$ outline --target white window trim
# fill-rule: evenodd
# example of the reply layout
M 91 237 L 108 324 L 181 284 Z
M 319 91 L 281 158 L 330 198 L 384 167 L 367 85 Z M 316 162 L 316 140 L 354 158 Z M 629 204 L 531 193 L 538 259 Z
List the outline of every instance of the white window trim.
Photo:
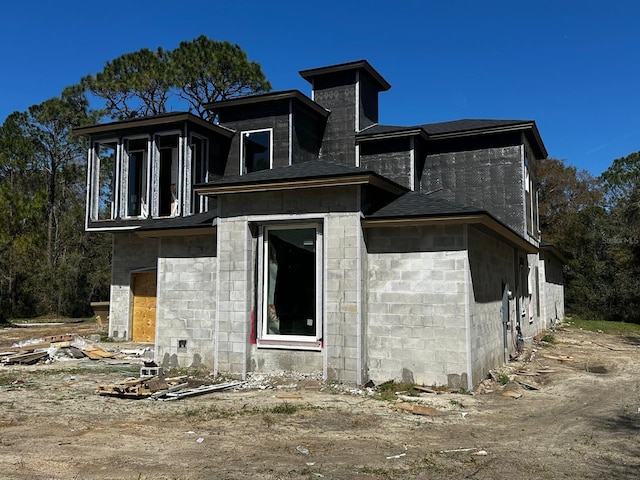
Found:
M 245 130 L 241 132 L 240 141 L 239 175 L 245 175 L 244 170 L 244 137 L 250 134 L 265 132 L 269 132 L 270 136 L 269 147 L 269 169 L 273 169 L 273 146 L 274 142 L 273 133 L 273 128 L 261 128 L 263 129 Z
M 155 133 L 152 144 L 153 152 L 151 160 L 152 178 L 151 195 L 152 199 L 150 212 L 152 218 L 172 218 L 180 216 L 181 212 L 182 184 L 181 177 L 184 153 L 182 148 L 183 142 L 183 133 L 177 129 Z M 175 213 L 172 215 L 166 215 L 162 216 L 159 214 L 160 206 L 160 192 L 159 188 L 160 176 L 160 154 L 159 141 L 160 137 L 171 136 L 178 135 L 178 169 L 176 185 L 176 200 L 177 204 Z
M 88 196 L 87 204 L 89 212 L 89 217 L 91 221 L 113 220 L 117 217 L 119 204 L 118 200 L 119 188 L 119 169 L 121 150 L 121 143 L 117 137 L 97 140 L 92 143 L 90 154 L 90 166 Z M 112 203 L 110 219 L 98 219 L 100 196 L 100 158 L 98 154 L 99 145 L 105 145 L 108 144 L 115 144 L 114 173 L 112 199 Z
M 147 134 L 128 136 L 122 138 L 121 156 L 122 160 L 121 177 L 121 189 L 122 195 L 120 196 L 121 208 L 121 217 L 125 219 L 141 219 L 148 218 L 150 213 L 149 204 L 149 193 L 151 182 L 151 165 L 150 158 L 152 150 L 152 138 Z M 147 141 L 147 154 L 145 159 L 146 163 L 146 186 L 143 198 L 147 206 L 146 216 L 141 205 L 141 215 L 137 216 L 128 215 L 128 186 L 129 150 L 127 147 L 127 142 L 133 140 L 139 140 L 143 139 Z
M 309 350 L 322 350 L 323 332 L 325 328 L 324 315 L 324 250 L 325 246 L 324 239 L 324 221 L 316 217 L 311 221 L 297 222 L 293 221 L 285 223 L 280 221 L 263 223 L 259 228 L 258 243 L 258 259 L 259 265 L 257 279 L 257 302 L 258 308 L 256 336 L 256 343 L 258 348 L 271 348 Z M 316 270 L 316 290 L 315 294 L 316 312 L 315 326 L 316 330 L 315 336 L 287 335 L 271 334 L 267 333 L 266 324 L 267 320 L 265 314 L 267 307 L 266 302 L 268 285 L 266 279 L 268 274 L 265 249 L 269 230 L 303 229 L 301 228 L 314 228 L 316 232 L 315 244 L 316 250 L 315 260 Z
M 191 147 L 195 138 L 202 142 L 204 147 L 202 152 L 203 160 L 209 159 L 210 139 L 202 135 L 195 133 L 190 133 L 185 149 L 185 177 L 184 181 L 185 203 L 185 212 L 195 214 L 208 211 L 209 203 L 209 197 L 196 194 L 197 195 L 193 196 L 193 185 L 196 179 L 199 175 L 194 171 L 195 165 Z M 204 182 L 210 182 L 207 170 L 204 177 Z M 205 168 L 206 161 L 201 163 L 201 168 Z M 192 206 L 192 196 L 195 204 Z

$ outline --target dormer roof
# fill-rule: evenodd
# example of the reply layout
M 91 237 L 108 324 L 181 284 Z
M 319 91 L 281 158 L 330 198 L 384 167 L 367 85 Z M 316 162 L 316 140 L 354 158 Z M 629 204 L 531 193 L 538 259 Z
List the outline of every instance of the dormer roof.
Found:
M 312 100 L 298 90 L 287 90 L 285 91 L 279 91 L 256 95 L 238 97 L 205 104 L 205 108 L 214 112 L 219 112 L 228 109 L 264 104 L 264 103 L 286 101 L 293 100 L 319 115 L 325 118 L 329 116 L 329 111 Z
M 299 71 L 299 73 L 304 79 L 313 84 L 314 78 L 347 71 L 363 70 L 375 81 L 379 91 L 385 91 L 390 89 L 391 85 L 365 60 L 359 60 L 357 61 L 351 62 Z

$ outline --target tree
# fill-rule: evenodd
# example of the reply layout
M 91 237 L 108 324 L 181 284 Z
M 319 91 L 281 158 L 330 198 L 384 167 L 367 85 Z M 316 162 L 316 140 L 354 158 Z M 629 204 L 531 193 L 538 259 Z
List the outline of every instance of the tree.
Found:
M 559 159 L 545 159 L 540 162 L 538 167 L 540 224 L 543 236 L 542 240 L 556 245 L 568 257 L 568 264 L 565 268 L 566 294 L 567 309 L 571 312 L 589 316 L 603 311 L 603 306 L 607 301 L 606 279 L 609 275 L 608 251 L 603 230 L 607 214 L 603 202 L 603 195 L 597 179 L 585 171 L 580 171 Z
M 0 226 L 0 317 L 10 316 L 17 312 L 31 314 L 36 303 L 28 287 L 28 280 L 33 273 L 33 267 L 41 256 L 43 241 L 44 207 L 46 203 L 46 197 L 38 179 L 38 166 L 32 160 L 36 146 L 26 133 L 27 114 L 19 112 L 15 112 L 8 116 L 0 128 L 0 215 L 3 219 Z
M 103 71 L 95 75 L 89 75 L 81 79 L 81 86 L 96 96 L 105 100 L 105 109 L 108 115 L 115 119 L 121 120 L 135 117 L 165 113 L 171 89 L 169 66 L 169 58 L 166 52 L 160 47 L 156 52 L 144 48 L 136 52 L 126 54 L 106 63 Z
M 76 88 L 65 89 L 60 97 L 52 98 L 40 104 L 31 106 L 25 119 L 24 129 L 34 145 L 33 160 L 46 175 L 47 207 L 47 263 L 50 268 L 54 265 L 56 252 L 54 242 L 58 240 L 59 211 L 63 210 L 75 200 L 78 193 L 78 180 L 82 178 L 81 169 L 87 147 L 73 133 L 73 128 L 84 125 L 95 123 L 96 117 L 88 111 L 89 103 L 82 89 Z
M 212 119 L 211 114 L 203 107 L 207 103 L 237 96 L 270 91 L 271 87 L 258 63 L 249 61 L 246 54 L 239 46 L 212 40 L 203 35 L 190 42 L 184 41 L 173 51 L 142 49 L 136 52 L 125 54 L 107 63 L 101 73 L 84 77 L 80 82 L 83 88 L 105 101 L 105 112 L 107 116 L 119 120 L 168 112 L 174 100 L 185 102 L 183 109 L 193 112 L 203 118 Z
M 611 253 L 611 260 L 615 273 L 611 282 L 613 303 L 615 307 L 615 318 L 626 321 L 640 323 L 640 166 L 640 152 L 636 152 L 625 157 L 614 160 L 611 166 L 602 174 L 602 187 L 604 191 L 609 215 L 608 222 L 608 247 Z
M 207 103 L 222 100 L 229 98 L 269 91 L 272 87 L 264 75 L 258 63 L 249 61 L 246 54 L 238 45 L 234 45 L 228 42 L 217 42 L 202 35 L 191 42 L 181 42 L 179 46 L 170 53 L 173 84 L 178 90 L 178 96 L 187 101 L 190 111 L 196 112 L 201 118 L 213 119 L 211 113 L 203 107 Z

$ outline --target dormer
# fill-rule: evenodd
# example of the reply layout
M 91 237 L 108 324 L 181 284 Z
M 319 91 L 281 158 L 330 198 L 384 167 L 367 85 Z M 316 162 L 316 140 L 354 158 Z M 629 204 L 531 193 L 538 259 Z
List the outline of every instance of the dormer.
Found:
M 205 105 L 210 110 L 216 113 L 218 124 L 236 132 L 233 138 L 224 170 L 224 176 L 242 175 L 261 170 L 286 166 L 318 158 L 329 111 L 319 105 L 297 90 L 290 90 L 225 100 Z
M 220 126 L 211 124 L 192 114 L 181 112 L 134 119 L 78 128 L 75 133 L 89 138 L 87 181 L 87 207 L 86 230 L 101 230 L 134 228 L 146 222 L 173 217 L 181 217 L 208 211 L 207 199 L 199 197 L 192 188 L 194 184 L 211 181 L 222 176 L 224 162 L 233 132 Z
M 322 145 L 321 159 L 357 166 L 359 161 L 355 143 L 355 134 L 379 122 L 378 121 L 378 93 L 387 90 L 392 86 L 365 60 L 299 71 L 300 75 L 312 85 L 312 100 L 331 111 Z

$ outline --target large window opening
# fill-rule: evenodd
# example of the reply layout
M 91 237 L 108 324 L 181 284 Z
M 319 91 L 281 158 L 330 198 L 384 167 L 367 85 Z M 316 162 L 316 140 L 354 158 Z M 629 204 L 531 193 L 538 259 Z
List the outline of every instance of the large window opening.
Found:
M 179 151 L 179 140 L 178 135 L 168 135 L 159 137 L 158 142 L 159 153 L 158 206 L 158 212 L 159 216 L 175 216 L 178 212 L 178 189 Z
M 95 189 L 92 216 L 93 219 L 102 220 L 110 220 L 116 218 L 115 189 L 115 179 L 117 146 L 117 142 L 96 143 L 95 150 L 95 166 L 97 173 L 97 178 L 94 185 Z
M 147 216 L 146 188 L 147 180 L 147 139 L 140 139 L 138 140 L 129 140 L 127 152 L 128 156 L 127 205 L 127 216 L 132 217 Z
M 263 284 L 262 326 L 263 338 L 284 339 L 318 340 L 321 336 L 321 306 L 319 285 L 321 284 L 321 256 L 318 250 L 320 230 L 316 225 L 292 228 L 265 228 L 263 240 L 263 261 L 264 265 Z
M 206 183 L 211 180 L 208 147 L 208 143 L 206 139 L 192 135 L 190 144 L 190 148 L 192 167 L 192 184 L 198 184 Z M 207 198 L 199 195 L 194 191 L 192 191 L 191 200 L 191 213 L 200 213 L 206 211 L 206 206 Z
M 260 130 L 262 131 L 243 132 L 242 137 L 242 166 L 241 173 L 244 174 L 271 168 L 271 156 L 272 152 L 271 143 L 271 130 Z

